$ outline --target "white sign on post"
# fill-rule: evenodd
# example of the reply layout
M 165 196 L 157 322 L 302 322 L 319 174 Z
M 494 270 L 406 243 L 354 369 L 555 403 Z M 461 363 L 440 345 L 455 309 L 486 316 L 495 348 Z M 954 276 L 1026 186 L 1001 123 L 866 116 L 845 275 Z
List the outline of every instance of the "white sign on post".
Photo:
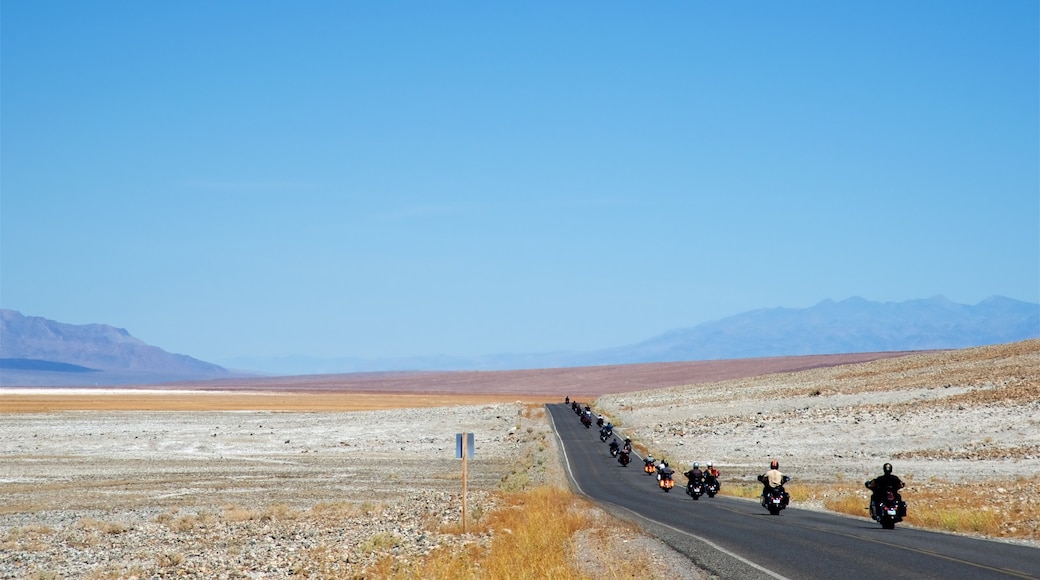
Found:
M 467 459 L 472 458 L 475 452 L 474 433 L 456 433 L 456 459 L 462 459 L 462 510 L 461 517 L 462 521 L 463 533 L 467 533 Z

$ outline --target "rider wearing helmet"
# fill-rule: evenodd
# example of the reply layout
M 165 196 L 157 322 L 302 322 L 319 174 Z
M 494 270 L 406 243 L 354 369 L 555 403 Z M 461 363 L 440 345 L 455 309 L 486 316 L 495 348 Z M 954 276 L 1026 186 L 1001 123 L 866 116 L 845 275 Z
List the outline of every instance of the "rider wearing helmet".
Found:
M 721 487 L 721 483 L 717 480 L 720 474 L 719 470 L 713 467 L 713 463 L 709 461 L 704 471 L 704 475 L 706 483 L 714 483 L 720 487 Z
M 658 469 L 658 480 L 664 478 L 671 479 L 674 473 L 675 472 L 671 469 L 666 461 L 662 461 L 660 466 Z
M 779 462 L 774 458 L 770 463 L 770 469 L 762 475 L 758 476 L 758 480 L 763 484 L 762 496 L 765 497 L 772 488 L 780 487 L 790 479 L 779 470 Z
M 714 468 L 713 463 L 709 461 L 704 472 L 706 477 L 711 478 L 717 479 L 720 475 L 719 469 Z
M 871 515 L 874 515 L 875 506 L 884 499 L 887 492 L 892 492 L 899 505 L 903 506 L 901 496 L 899 492 L 905 485 L 903 481 L 892 473 L 893 467 L 891 463 L 886 462 L 883 466 L 883 474 L 872 480 L 868 480 L 865 484 L 867 488 L 871 489 L 873 493 L 871 498 L 870 509 Z
M 632 451 L 631 439 L 627 437 L 624 441 L 624 446 L 623 444 L 622 450 L 626 453 L 631 453 Z
M 700 481 L 704 478 L 704 474 L 699 466 L 699 462 L 694 461 L 691 469 L 684 473 L 684 476 L 686 476 L 690 482 Z

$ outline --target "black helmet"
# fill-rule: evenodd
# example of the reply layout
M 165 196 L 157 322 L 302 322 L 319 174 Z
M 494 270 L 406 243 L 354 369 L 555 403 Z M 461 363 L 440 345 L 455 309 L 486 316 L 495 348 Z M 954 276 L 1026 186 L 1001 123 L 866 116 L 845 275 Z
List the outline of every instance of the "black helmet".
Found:
M 770 469 L 778 469 L 779 465 L 777 460 L 773 459 L 770 463 Z
M 631 439 L 629 438 L 625 438 L 625 442 L 627 443 L 631 443 Z
M 893 470 L 893 467 L 891 463 L 886 462 L 883 466 L 883 472 L 886 474 L 891 474 Z

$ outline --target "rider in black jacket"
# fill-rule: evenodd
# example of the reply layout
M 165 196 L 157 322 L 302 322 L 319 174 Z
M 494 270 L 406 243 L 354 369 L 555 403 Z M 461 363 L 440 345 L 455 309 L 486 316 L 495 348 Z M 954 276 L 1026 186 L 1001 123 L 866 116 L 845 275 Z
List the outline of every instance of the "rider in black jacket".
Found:
M 871 480 L 865 482 L 865 486 L 872 490 L 871 505 L 871 515 L 874 516 L 874 509 L 876 505 L 885 499 L 887 492 L 892 492 L 897 502 L 902 506 L 902 499 L 899 490 L 905 486 L 901 479 L 892 473 L 893 469 L 892 464 L 886 462 L 883 466 L 883 475 Z

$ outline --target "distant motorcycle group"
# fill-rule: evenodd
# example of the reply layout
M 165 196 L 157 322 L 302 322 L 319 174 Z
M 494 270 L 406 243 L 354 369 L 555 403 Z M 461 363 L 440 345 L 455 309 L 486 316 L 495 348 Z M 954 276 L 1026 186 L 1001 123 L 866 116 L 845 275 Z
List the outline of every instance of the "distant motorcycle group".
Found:
M 598 428 L 599 426 L 599 436 L 602 442 L 607 442 L 608 439 L 613 439 L 609 445 L 609 451 L 611 456 L 616 458 L 623 467 L 627 467 L 631 460 L 632 447 L 631 446 L 631 440 L 626 438 L 623 444 L 619 443 L 613 432 L 613 425 L 605 420 L 602 415 L 597 415 L 595 421 Z M 586 428 L 590 428 L 593 421 L 593 414 L 589 406 L 582 406 L 576 402 L 571 402 L 568 397 L 565 402 L 570 402 L 572 410 L 579 415 L 581 422 Z
M 882 476 L 865 482 L 865 486 L 873 492 L 869 506 L 870 517 L 885 529 L 891 529 L 906 516 L 906 505 L 898 492 L 905 484 L 892 473 L 892 464 L 884 463 Z M 600 414 L 593 419 L 593 413 L 589 405 L 583 406 L 567 397 L 564 402 L 569 404 L 586 428 L 590 428 L 594 419 L 599 430 L 599 436 L 602 442 L 612 439 L 609 445 L 609 453 L 624 467 L 628 466 L 632 449 L 631 439 L 625 438 L 623 444 L 619 443 L 611 423 Z M 773 515 L 777 515 L 790 504 L 790 495 L 783 487 L 791 478 L 779 471 L 779 463 L 775 459 L 770 462 L 770 469 L 756 478 L 764 485 L 759 503 Z M 694 500 L 699 500 L 704 494 L 713 499 L 721 489 L 720 473 L 710 461 L 702 471 L 699 462 L 693 462 L 691 469 L 683 473 L 688 482 L 684 491 Z M 655 461 L 651 453 L 644 460 L 643 470 L 647 475 L 656 476 L 658 488 L 668 493 L 674 486 L 674 471 L 665 460 Z

